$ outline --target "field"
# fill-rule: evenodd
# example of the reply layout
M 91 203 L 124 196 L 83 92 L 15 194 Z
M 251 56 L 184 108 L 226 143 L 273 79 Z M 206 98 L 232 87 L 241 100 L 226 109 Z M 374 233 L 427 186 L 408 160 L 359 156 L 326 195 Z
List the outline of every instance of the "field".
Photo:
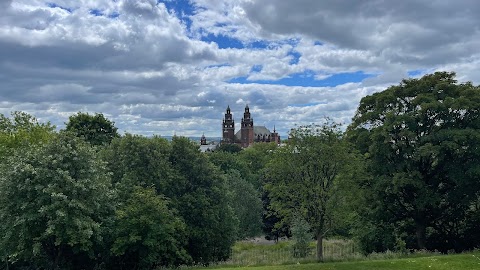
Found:
M 480 251 L 461 254 L 443 255 L 438 253 L 426 252 L 417 252 L 409 254 L 396 253 L 392 252 L 379 253 L 375 253 L 365 256 L 360 253 L 353 241 L 347 240 L 337 240 L 333 239 L 324 241 L 324 263 L 317 263 L 315 257 L 315 242 L 310 243 L 311 252 L 305 259 L 293 258 L 289 241 L 282 241 L 278 243 L 238 242 L 234 245 L 230 260 L 219 265 L 213 266 L 207 269 L 236 269 L 241 270 L 245 269 L 258 270 L 285 270 L 289 269 L 306 270 L 344 270 L 348 269 L 357 270 L 401 270 L 433 269 L 446 270 L 467 270 L 471 269 L 480 270 Z
M 280 241 L 279 243 L 273 244 L 261 244 L 253 242 L 239 242 L 234 245 L 230 260 L 223 263 L 224 265 L 239 266 L 269 265 L 292 264 L 299 262 L 315 262 L 316 258 L 315 249 L 316 245 L 314 241 L 310 245 L 310 251 L 307 257 L 303 258 L 293 258 L 289 241 Z M 324 257 L 326 261 L 353 259 L 363 257 L 358 251 L 353 241 L 345 240 L 324 240 Z
M 367 259 L 360 261 L 334 262 L 298 264 L 284 265 L 249 267 L 237 267 L 234 269 L 241 270 L 245 269 L 256 270 L 285 270 L 289 269 L 304 270 L 398 270 L 418 270 L 422 269 L 449 270 L 476 270 L 480 269 L 480 252 L 450 255 L 438 255 L 421 257 L 401 258 L 385 260 L 375 260 Z M 223 268 L 215 267 L 216 270 L 227 269 L 232 269 L 231 267 Z

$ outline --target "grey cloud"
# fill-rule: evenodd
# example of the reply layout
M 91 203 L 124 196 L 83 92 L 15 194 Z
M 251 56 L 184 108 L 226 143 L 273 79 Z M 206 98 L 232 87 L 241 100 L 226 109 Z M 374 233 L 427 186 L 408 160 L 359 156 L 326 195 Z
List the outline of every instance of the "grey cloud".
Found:
M 11 63 L 18 65 L 24 64 L 32 68 L 56 67 L 60 68 L 77 69 L 83 69 L 87 68 L 94 69 L 105 68 L 106 64 L 110 58 L 115 57 L 116 52 L 106 45 L 99 46 L 94 48 L 87 46 L 83 46 L 76 43 L 70 43 L 66 42 L 60 45 L 52 46 L 39 46 L 33 47 L 20 45 L 7 41 L 0 41 L 0 64 Z M 111 69 L 116 69 L 114 65 Z
M 157 3 L 155 0 L 124 0 L 122 6 L 124 11 L 132 14 L 141 16 L 154 17 L 156 13 L 155 10 Z
M 45 9 L 39 9 L 31 11 L 25 10 L 18 10 L 14 12 L 11 11 L 9 5 L 7 2 L 6 6 L 2 7 L 2 3 L 0 3 L 0 12 L 6 13 L 0 18 L 0 22 L 5 25 L 16 25 L 20 27 L 32 30 L 43 30 L 47 28 L 55 19 L 59 18 L 49 10 Z
M 406 77 L 409 69 L 432 71 L 437 69 L 458 70 L 461 79 L 478 80 L 479 53 L 478 6 L 474 1 L 458 1 L 453 5 L 443 1 L 320 1 L 316 0 L 282 1 L 264 0 L 254 1 L 210 2 L 202 12 L 191 14 L 192 28 L 187 30 L 180 20 L 167 11 L 162 3 L 153 0 L 135 1 L 79 1 L 71 14 L 60 9 L 47 9 L 42 1 L 17 0 L 16 4 L 27 8 L 0 10 L 0 112 L 24 110 L 61 127 L 71 114 L 79 111 L 103 113 L 116 122 L 120 130 L 148 135 L 155 134 L 173 135 L 173 129 L 182 134 L 221 136 L 220 123 L 227 105 L 231 106 L 235 118 L 239 124 L 246 102 L 250 105 L 255 122 L 271 128 L 275 125 L 283 136 L 295 124 L 305 124 L 321 121 L 324 116 L 330 116 L 336 121 L 348 123 L 361 97 L 382 90 Z M 227 83 L 230 78 L 249 76 L 253 65 L 263 65 L 265 74 L 259 74 L 278 78 L 312 69 L 316 75 L 361 71 L 378 75 L 358 83 L 350 83 L 335 87 L 291 87 L 279 85 L 245 84 Z M 269 39 L 277 45 L 262 49 L 219 49 L 215 43 L 208 44 L 194 38 L 203 33 L 196 33 L 195 23 L 204 23 L 199 26 L 216 25 L 214 30 L 204 26 L 201 31 L 219 31 L 244 41 Z M 88 12 L 97 5 L 109 12 L 119 12 L 118 18 L 112 19 L 105 16 L 91 16 Z M 288 54 L 293 49 L 301 54 L 299 62 L 291 66 Z M 315 40 L 322 41 L 325 45 L 313 46 Z M 229 27 L 222 29 L 222 19 Z M 298 42 L 285 42 L 294 39 Z
M 182 119 L 188 119 L 199 116 L 202 116 L 206 113 L 211 110 L 207 107 L 191 107 L 180 105 L 139 105 L 141 104 L 130 107 L 130 113 L 134 115 L 139 115 L 143 118 L 150 119 L 156 121 L 174 121 Z
M 0 2 L 0 8 L 1 10 L 9 8 L 12 2 L 12 0 L 3 0 L 1 1 Z
M 306 35 L 323 42 L 328 42 L 344 48 L 366 50 L 373 51 L 380 55 L 384 50 L 394 49 L 400 56 L 389 60 L 404 63 L 433 62 L 437 64 L 447 62 L 459 56 L 465 56 L 471 53 L 465 45 L 470 40 L 479 38 L 478 26 L 480 22 L 478 12 L 480 8 L 477 2 L 469 0 L 458 0 L 453 5 L 451 1 L 379 1 L 321 1 L 309 0 L 289 1 L 259 0 L 245 4 L 245 9 L 250 20 L 262 27 L 266 31 L 282 34 L 293 35 Z M 462 49 L 452 54 L 447 54 L 443 57 L 432 57 L 427 54 L 433 50 L 444 49 L 448 43 L 452 47 L 456 46 Z M 426 57 L 417 56 L 427 53 Z

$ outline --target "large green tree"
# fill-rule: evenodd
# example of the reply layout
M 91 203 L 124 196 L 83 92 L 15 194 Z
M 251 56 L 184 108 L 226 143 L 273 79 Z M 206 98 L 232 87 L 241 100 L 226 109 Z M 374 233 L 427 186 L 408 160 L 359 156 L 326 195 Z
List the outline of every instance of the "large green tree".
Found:
M 273 155 L 273 153 L 278 146 L 274 143 L 255 143 L 238 154 L 238 159 L 244 166 L 245 173 L 243 174 L 247 181 L 248 181 L 254 185 L 254 187 L 260 190 L 263 184 L 263 171 Z
M 0 113 L 0 160 L 5 157 L 10 155 L 17 149 L 23 147 L 27 147 L 45 142 L 50 139 L 55 130 L 55 126 L 51 125 L 49 122 L 45 123 L 41 123 L 33 116 L 24 112 L 17 111 L 12 113 L 10 118 Z
M 235 223 L 234 212 L 230 205 L 225 180 L 221 172 L 200 153 L 198 146 L 186 138 L 176 137 L 171 141 L 172 149 L 170 157 L 170 161 L 174 168 L 181 176 L 172 183 L 166 196 L 170 198 L 187 225 L 188 237 L 188 251 L 195 263 L 206 264 L 227 259 L 230 255 L 231 247 L 235 240 Z
M 286 146 L 276 150 L 274 156 L 267 166 L 265 188 L 271 201 L 271 208 L 276 211 L 285 222 L 291 224 L 295 216 L 308 222 L 317 240 L 317 260 L 323 260 L 323 240 L 329 230 L 335 226 L 334 217 L 340 195 L 338 182 L 343 172 L 347 171 L 347 167 L 354 159 L 349 147 L 342 139 L 342 133 L 336 124 L 328 122 L 324 125 L 318 126 L 299 127 L 291 132 L 291 138 Z
M 262 202 L 260 196 L 260 192 L 250 183 L 243 178 L 241 176 L 239 172 L 235 170 L 230 170 L 226 175 L 227 185 L 231 198 L 231 205 L 238 220 L 237 239 L 242 240 L 249 238 L 258 236 L 261 234 L 262 224 Z
M 146 187 L 154 187 L 158 194 L 173 195 L 169 191 L 174 188 L 176 181 L 180 176 L 178 172 L 173 167 L 170 161 L 171 145 L 167 140 L 156 136 L 149 138 L 143 136 L 127 134 L 124 136 L 113 140 L 110 145 L 103 150 L 101 154 L 108 163 L 108 167 L 112 174 L 112 179 L 119 191 L 121 196 L 126 200 L 129 196 L 133 188 L 137 186 Z
M 348 138 L 358 146 L 368 159 L 370 172 L 374 175 L 371 180 L 362 184 L 369 192 L 371 207 L 373 215 L 373 223 L 394 224 L 409 235 L 415 235 L 416 243 L 412 248 L 449 249 L 463 249 L 459 245 L 463 234 L 468 225 L 466 213 L 470 212 L 478 198 L 480 187 L 480 131 L 480 89 L 470 83 L 456 83 L 455 73 L 437 72 L 418 79 L 406 79 L 397 85 L 362 99 L 352 123 L 348 129 Z
M 168 206 L 168 202 L 165 197 L 161 195 L 157 195 L 155 190 L 150 188 L 135 187 L 127 200 L 123 202 L 116 212 L 115 225 L 113 231 L 113 239 L 112 252 L 114 256 L 109 267 L 117 269 L 156 269 L 157 267 L 176 266 L 186 264 L 191 260 L 185 249 L 186 239 L 185 225 L 181 218 Z
M 102 245 L 104 232 L 103 225 L 113 217 L 112 194 L 109 177 L 103 163 L 89 144 L 69 134 L 61 133 L 43 145 L 30 147 L 16 151 L 0 165 L 0 226 L 0 250 L 2 258 L 8 263 L 32 269 L 76 269 L 93 268 L 100 256 L 97 247 Z
M 145 188 L 153 187 L 158 195 L 165 196 L 169 201 L 168 206 L 185 222 L 186 240 L 186 249 L 191 258 L 192 263 L 206 264 L 225 259 L 229 256 L 231 246 L 235 239 L 235 223 L 234 214 L 229 202 L 228 191 L 224 176 L 199 150 L 198 146 L 185 138 L 176 137 L 170 142 L 158 137 L 149 138 L 127 134 L 123 137 L 115 139 L 102 153 L 108 163 L 113 175 L 113 180 L 120 191 L 121 197 L 128 198 L 137 185 Z
M 93 145 L 105 145 L 110 143 L 114 138 L 119 136 L 116 128 L 113 122 L 108 119 L 101 113 L 97 113 L 93 115 L 86 113 L 78 112 L 78 113 L 69 117 L 69 120 L 66 124 L 66 130 L 71 132 L 84 139 Z

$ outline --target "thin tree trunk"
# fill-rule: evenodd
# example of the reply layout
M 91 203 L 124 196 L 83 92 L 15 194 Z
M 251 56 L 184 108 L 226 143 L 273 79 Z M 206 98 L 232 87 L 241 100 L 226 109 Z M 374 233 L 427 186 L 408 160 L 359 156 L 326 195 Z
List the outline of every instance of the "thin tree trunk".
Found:
M 59 262 L 61 258 L 62 255 L 63 257 L 63 245 L 60 245 L 59 248 L 59 250 L 55 259 L 54 265 L 54 269 L 59 269 Z
M 426 249 L 426 227 L 424 223 L 425 222 L 416 222 L 416 231 L 417 243 L 418 249 Z
M 317 245 L 316 250 L 317 260 L 319 261 L 323 261 L 323 237 L 322 233 L 318 233 L 317 236 Z

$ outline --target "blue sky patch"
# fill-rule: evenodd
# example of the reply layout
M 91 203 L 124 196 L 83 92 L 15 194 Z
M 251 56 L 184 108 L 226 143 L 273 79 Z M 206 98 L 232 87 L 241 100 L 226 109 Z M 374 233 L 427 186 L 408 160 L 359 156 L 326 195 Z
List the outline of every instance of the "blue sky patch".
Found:
M 47 2 L 46 5 L 51 8 L 59 8 L 66 11 L 70 13 L 72 13 L 73 10 L 70 8 L 65 7 L 58 5 L 55 3 L 51 2 Z
M 117 12 L 114 12 L 110 14 L 109 13 L 108 17 L 113 19 L 118 17 L 121 15 Z
M 412 71 L 408 71 L 407 73 L 409 77 L 414 77 L 422 75 L 425 72 L 422 70 L 410 70 Z
M 289 54 L 286 54 L 292 57 L 292 58 L 289 63 L 291 65 L 298 64 L 299 60 L 301 56 L 302 55 L 298 52 L 294 50 L 291 51 L 287 53 Z
M 249 43 L 248 47 L 250 48 L 257 49 L 265 49 L 269 48 L 270 44 L 269 42 L 261 40 L 257 40 L 259 41 L 256 41 Z
M 250 71 L 251 73 L 256 72 L 261 72 L 263 68 L 263 65 L 256 65 L 252 66 L 252 67 Z
M 189 0 L 164 0 L 162 1 L 158 1 L 156 2 L 161 2 L 165 4 L 166 8 L 170 11 L 174 11 L 177 17 L 186 24 L 186 25 L 189 30 L 192 22 L 189 16 L 193 15 L 195 11 L 195 7 L 191 4 Z
M 216 36 L 212 34 L 208 34 L 207 36 L 202 37 L 201 41 L 210 42 L 215 42 L 218 46 L 220 49 L 233 48 L 241 49 L 245 47 L 244 46 L 243 44 L 240 40 L 223 35 L 218 35 Z
M 104 14 L 102 10 L 96 9 L 92 9 L 90 10 L 90 14 L 91 14 L 95 16 L 104 16 Z
M 224 63 L 226 64 L 221 64 L 209 65 L 204 68 L 206 69 L 213 68 L 217 68 L 230 66 L 232 65 L 228 64 Z
M 110 14 L 105 14 L 104 11 L 103 11 L 99 9 L 92 9 L 88 12 L 92 15 L 97 16 L 104 16 L 113 19 L 118 17 L 121 15 L 117 12 L 114 12 Z
M 228 81 L 229 83 L 250 84 L 269 84 L 276 85 L 295 86 L 318 87 L 333 87 L 344 84 L 349 83 L 357 83 L 362 81 L 367 78 L 372 77 L 376 75 L 371 74 L 367 74 L 361 71 L 348 73 L 342 73 L 334 74 L 331 76 L 322 80 L 316 80 L 313 72 L 309 70 L 302 73 L 296 73 L 289 77 L 276 80 L 259 80 L 253 81 L 247 80 L 247 77 L 240 77 L 232 79 Z

